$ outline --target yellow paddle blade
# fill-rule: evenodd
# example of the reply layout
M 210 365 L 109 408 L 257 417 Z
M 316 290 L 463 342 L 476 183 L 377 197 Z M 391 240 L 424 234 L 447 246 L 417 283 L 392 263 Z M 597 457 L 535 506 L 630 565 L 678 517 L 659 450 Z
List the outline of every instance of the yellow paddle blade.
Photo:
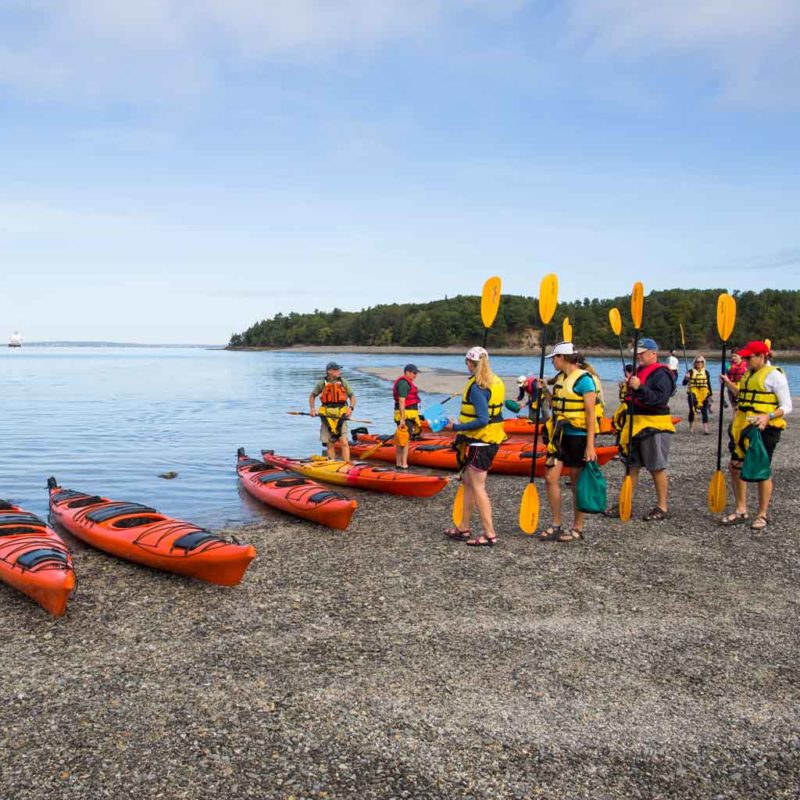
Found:
M 631 314 L 635 330 L 641 329 L 643 315 L 644 293 L 643 284 L 640 282 L 636 282 L 633 287 L 631 298 Z
M 535 484 L 530 482 L 525 489 L 519 511 L 519 525 L 522 531 L 529 535 L 534 533 L 538 527 L 539 509 L 539 496 Z
M 452 521 L 457 528 L 461 528 L 464 514 L 464 486 L 461 482 L 455 496 L 452 509 Z
M 764 342 L 767 347 L 771 350 L 771 344 L 772 344 L 770 339 L 765 339 Z
M 543 325 L 547 325 L 551 320 L 556 310 L 558 294 L 558 280 L 556 274 L 552 273 L 545 276 L 540 283 L 539 304 L 539 313 L 540 319 Z
M 562 328 L 562 340 L 565 342 L 572 342 L 573 336 L 573 331 L 568 317 L 563 319 Z
M 619 517 L 621 521 L 626 522 L 631 518 L 632 508 L 632 478 L 627 474 L 623 481 L 620 493 L 619 502 Z
M 501 279 L 496 276 L 490 278 L 485 282 L 482 293 L 481 302 L 481 316 L 484 327 L 488 329 L 492 326 L 499 308 L 501 293 Z
M 679 322 L 680 333 L 681 339 L 681 343 L 684 350 L 685 350 L 685 334 L 684 327 L 682 323 L 683 322 Z
M 725 476 L 721 470 L 717 470 L 712 477 L 708 488 L 707 501 L 709 511 L 713 513 L 721 513 L 725 510 L 727 502 Z
M 620 312 L 618 308 L 612 307 L 609 311 L 608 315 L 611 328 L 615 335 L 620 336 L 622 329 L 622 321 Z
M 730 295 L 726 293 L 719 294 L 717 305 L 717 327 L 720 338 L 723 342 L 727 342 L 731 335 L 735 324 L 736 312 L 736 306 L 735 299 Z

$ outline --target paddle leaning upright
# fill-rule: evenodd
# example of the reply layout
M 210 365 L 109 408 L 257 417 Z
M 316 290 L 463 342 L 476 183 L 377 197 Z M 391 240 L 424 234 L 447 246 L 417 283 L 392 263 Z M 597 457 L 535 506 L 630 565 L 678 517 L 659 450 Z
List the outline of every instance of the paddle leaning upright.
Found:
M 725 510 L 727 502 L 725 477 L 721 469 L 721 462 L 723 427 L 725 383 L 721 381 L 720 386 L 720 394 L 716 470 L 710 482 L 707 497 L 708 508 L 713 513 L 720 513 Z M 725 374 L 726 345 L 732 334 L 734 328 L 736 316 L 736 301 L 732 296 L 726 293 L 721 293 L 718 298 L 717 307 L 717 329 L 722 342 L 721 359 L 721 375 Z
M 531 535 L 536 531 L 538 524 L 540 503 L 537 489 L 534 482 L 538 443 L 539 423 L 542 403 L 541 398 L 537 405 L 534 423 L 534 433 L 531 469 L 529 483 L 524 491 L 519 511 L 519 527 L 527 534 Z M 546 344 L 546 329 L 556 310 L 558 294 L 558 280 L 556 274 L 548 274 L 541 280 L 538 304 L 539 317 L 541 322 L 541 350 L 539 372 L 539 381 L 543 382 L 544 376 L 545 348 Z

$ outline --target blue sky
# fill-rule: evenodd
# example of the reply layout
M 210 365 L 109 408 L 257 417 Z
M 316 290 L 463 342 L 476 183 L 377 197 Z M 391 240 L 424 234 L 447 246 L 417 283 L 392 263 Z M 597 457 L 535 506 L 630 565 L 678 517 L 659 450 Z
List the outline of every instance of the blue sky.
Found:
M 215 343 L 278 311 L 345 308 L 479 292 L 486 277 L 498 273 L 507 292 L 534 295 L 545 272 L 558 273 L 562 299 L 623 294 L 639 279 L 648 290 L 676 287 L 800 288 L 800 53 L 800 5 L 794 0 L 728 1 L 534 0 L 140 0 L 132 5 L 90 0 L 1 0 L 0 7 L 0 262 L 0 337 L 19 329 L 28 341 L 48 339 Z

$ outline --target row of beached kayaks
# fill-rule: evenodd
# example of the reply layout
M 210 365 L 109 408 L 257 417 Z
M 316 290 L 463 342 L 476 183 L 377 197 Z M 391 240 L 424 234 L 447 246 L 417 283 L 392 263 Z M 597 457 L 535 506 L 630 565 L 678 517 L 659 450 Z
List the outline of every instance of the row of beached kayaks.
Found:
M 256 554 L 255 547 L 234 542 L 193 524 L 165 516 L 153 508 L 137 502 L 120 501 L 61 487 L 53 477 L 48 480 L 50 520 L 77 538 L 112 555 L 144 565 L 225 586 L 238 585 Z M 296 460 L 264 449 L 261 459 L 249 458 L 241 447 L 237 455 L 237 473 L 246 492 L 275 509 L 336 529 L 347 529 L 358 502 L 322 484 L 331 484 L 410 497 L 431 497 L 444 489 L 451 477 L 423 474 L 362 462 L 346 462 L 317 456 Z M 0 501 L 0 579 L 27 595 L 55 616 L 62 616 L 75 583 L 74 566 L 67 546 L 53 527 L 35 515 L 11 503 Z M 449 437 L 427 436 L 409 444 L 409 462 L 420 466 L 449 470 L 458 469 Z M 513 475 L 529 475 L 533 448 L 528 441 L 511 439 L 498 450 L 493 471 Z M 350 449 L 355 458 L 367 453 L 377 460 L 394 461 L 395 451 L 391 439 L 362 434 Z M 598 447 L 598 462 L 605 463 L 617 453 L 617 447 Z M 544 473 L 544 449 L 537 451 L 536 475 Z

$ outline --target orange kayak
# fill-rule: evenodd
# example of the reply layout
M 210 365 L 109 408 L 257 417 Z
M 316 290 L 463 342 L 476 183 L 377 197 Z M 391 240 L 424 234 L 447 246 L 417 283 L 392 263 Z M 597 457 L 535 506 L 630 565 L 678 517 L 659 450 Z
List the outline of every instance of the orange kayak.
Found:
M 133 502 L 122 502 L 59 487 L 52 476 L 48 480 L 51 516 L 71 534 L 97 548 L 116 556 L 155 568 L 184 575 L 220 585 L 229 586 L 238 584 L 256 553 L 254 546 L 235 544 L 193 524 L 167 517 L 147 506 Z
M 238 452 L 237 472 L 245 490 L 259 501 L 293 515 L 314 521 L 329 527 L 342 530 L 346 529 L 357 506 L 357 502 L 324 487 L 313 480 L 248 457 L 241 447 Z
M 449 439 L 433 443 L 424 439 L 416 442 L 410 441 L 408 447 L 408 462 L 417 466 L 454 471 L 459 469 L 455 453 Z M 522 446 L 500 447 L 489 471 L 498 474 L 529 476 L 533 449 L 532 444 L 525 442 Z M 350 445 L 351 453 L 354 457 L 358 457 L 378 443 L 380 437 L 361 434 L 358 438 L 358 442 Z M 395 462 L 395 447 L 390 438 L 369 456 L 377 460 Z M 616 446 L 596 447 L 598 462 L 602 466 L 616 456 L 619 450 Z M 545 475 L 545 450 L 543 445 L 537 448 L 536 475 L 541 476 Z
M 268 464 L 293 471 L 308 477 L 335 484 L 405 496 L 430 497 L 442 491 L 450 479 L 441 476 L 425 475 L 396 470 L 386 467 L 373 466 L 363 462 L 346 462 L 338 460 L 329 460 L 320 456 L 301 460 L 276 455 L 271 451 L 265 450 L 261 453 Z
M 35 515 L 5 501 L 0 501 L 0 579 L 27 595 L 56 617 L 64 615 L 69 595 L 75 586 L 75 575 L 69 551 L 60 536 L 42 520 Z
M 507 434 L 515 436 L 522 435 L 533 437 L 535 426 L 533 422 L 525 417 L 517 417 L 504 420 L 504 430 Z M 600 426 L 599 435 L 615 434 L 612 422 L 612 418 L 603 416 L 600 420 Z M 677 424 L 682 421 L 682 417 L 673 415 L 672 420 L 673 424 Z M 425 420 L 422 420 L 422 429 L 425 431 L 430 431 L 430 427 Z M 543 423 L 539 423 L 539 432 L 541 435 L 543 428 Z

